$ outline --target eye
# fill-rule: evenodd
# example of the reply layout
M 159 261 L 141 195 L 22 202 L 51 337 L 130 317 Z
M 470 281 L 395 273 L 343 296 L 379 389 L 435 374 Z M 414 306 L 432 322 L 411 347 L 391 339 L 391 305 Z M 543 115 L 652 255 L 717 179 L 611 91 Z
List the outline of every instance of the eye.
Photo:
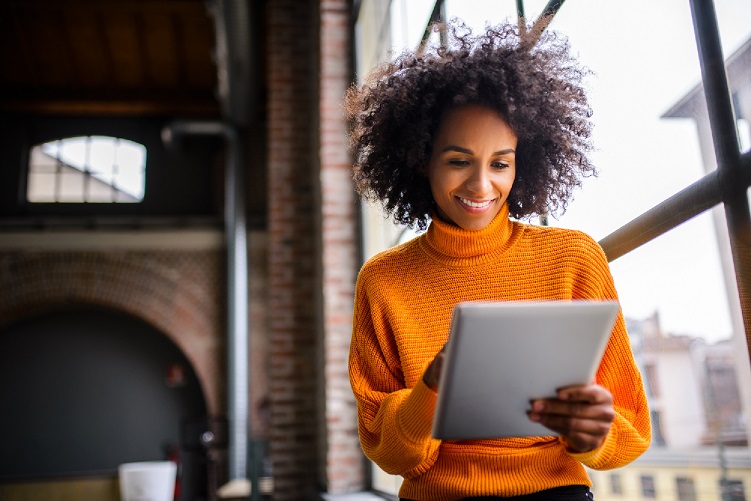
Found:
M 449 159 L 448 164 L 454 166 L 459 166 L 461 167 L 469 165 L 469 161 L 465 159 Z
M 501 161 L 493 161 L 491 164 L 492 167 L 499 170 L 508 168 L 509 167 L 509 163 Z

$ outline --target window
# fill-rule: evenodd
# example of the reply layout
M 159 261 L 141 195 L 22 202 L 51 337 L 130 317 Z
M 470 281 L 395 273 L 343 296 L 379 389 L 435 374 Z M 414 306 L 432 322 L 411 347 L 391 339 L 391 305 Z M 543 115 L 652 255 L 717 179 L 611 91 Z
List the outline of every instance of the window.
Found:
M 657 371 L 656 367 L 654 363 L 647 363 L 645 366 L 645 382 L 648 386 L 648 390 L 651 392 L 652 396 L 656 398 L 660 396 L 660 388 L 658 382 Z
M 660 411 L 655 410 L 651 410 L 652 438 L 652 444 L 656 446 L 665 446 L 665 440 L 662 432 L 661 415 Z
M 736 480 L 720 479 L 720 485 L 721 499 L 724 501 L 746 501 L 744 486 L 742 480 Z
M 676 480 L 677 493 L 679 501 L 696 501 L 697 499 L 696 489 L 693 478 L 683 477 L 677 477 Z
M 623 489 L 621 476 L 616 473 L 610 473 L 610 485 L 611 493 L 614 494 L 619 495 L 623 494 Z
M 28 202 L 39 203 L 137 203 L 143 201 L 146 157 L 146 148 L 142 145 L 122 138 L 101 136 L 82 136 L 56 140 L 36 145 L 31 150 L 29 158 L 29 169 L 27 191 Z
M 642 497 L 652 499 L 656 498 L 656 491 L 655 486 L 654 477 L 650 475 L 642 475 L 640 478 L 641 481 Z
M 669 0 L 647 19 L 638 8 L 624 9 L 618 26 L 610 26 L 607 46 L 601 45 L 608 14 L 598 3 L 565 3 L 550 27 L 567 35 L 583 63 L 595 71 L 592 99 L 596 118 L 596 162 L 601 169 L 601 177 L 578 192 L 563 221 L 550 223 L 584 230 L 606 246 L 626 318 L 638 321 L 629 329 L 650 397 L 653 431 L 652 448 L 640 463 L 603 476 L 598 495 L 606 500 L 606 492 L 618 499 L 630 498 L 657 498 L 656 485 L 660 483 L 660 495 L 683 499 L 730 499 L 731 491 L 744 500 L 744 482 L 705 483 L 702 476 L 692 477 L 700 466 L 710 468 L 717 479 L 722 468 L 743 468 L 751 430 L 748 367 L 741 364 L 722 374 L 706 370 L 705 361 L 729 352 L 746 357 L 745 346 L 734 341 L 747 330 L 735 320 L 743 317 L 734 297 L 727 303 L 725 278 L 734 276 L 729 235 L 738 235 L 744 228 L 729 228 L 722 213 L 724 208 L 739 220 L 746 215 L 734 205 L 705 199 L 708 183 L 699 184 L 706 173 L 716 168 L 711 125 L 699 111 L 706 114 L 706 94 L 701 88 L 701 71 L 696 62 L 696 30 L 712 37 L 709 23 L 692 28 L 690 6 L 678 0 Z M 424 2 L 397 0 L 388 3 L 391 10 L 380 18 L 370 8 L 379 2 L 363 0 L 358 20 L 358 74 L 368 74 L 368 64 L 389 57 L 378 52 L 390 43 L 395 52 L 418 45 L 433 7 L 444 3 L 444 19 L 461 18 L 478 34 L 485 25 L 516 17 L 512 6 L 490 1 L 431 0 Z M 726 137 L 734 124 L 741 153 L 751 149 L 751 115 L 747 58 L 751 51 L 751 30 L 739 20 L 751 12 L 751 2 L 730 0 L 717 12 L 729 83 L 725 87 L 735 88 L 735 121 L 720 133 Z M 627 29 L 634 24 L 654 33 L 662 33 L 670 43 L 648 43 L 648 49 L 637 48 Z M 383 218 L 374 217 L 363 224 L 364 239 L 383 234 Z M 534 20 L 547 1 L 521 0 L 516 5 L 526 5 L 527 21 Z M 641 153 L 637 161 L 623 149 L 637 130 Z M 676 226 L 676 221 L 696 207 L 715 206 Z M 723 465 L 716 452 L 718 444 L 733 450 Z M 659 71 L 641 72 L 647 58 L 653 58 Z M 665 204 L 680 192 L 685 205 Z M 607 233 L 630 221 L 637 221 L 611 235 Z M 613 44 L 623 44 L 615 59 Z M 399 243 L 412 236 L 403 230 Z M 392 245 L 394 238 L 383 239 L 384 246 Z M 683 95 L 695 83 L 696 91 Z M 727 313 L 735 307 L 734 318 Z

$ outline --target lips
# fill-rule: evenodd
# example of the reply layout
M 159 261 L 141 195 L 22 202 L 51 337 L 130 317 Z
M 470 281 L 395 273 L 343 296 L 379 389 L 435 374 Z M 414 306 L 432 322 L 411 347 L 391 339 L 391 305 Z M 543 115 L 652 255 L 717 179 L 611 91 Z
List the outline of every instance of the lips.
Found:
M 484 208 L 490 205 L 493 201 L 494 200 L 490 200 L 481 202 L 474 202 L 470 200 L 460 197 L 458 197 L 461 202 L 466 205 L 472 208 L 478 208 L 476 209 Z

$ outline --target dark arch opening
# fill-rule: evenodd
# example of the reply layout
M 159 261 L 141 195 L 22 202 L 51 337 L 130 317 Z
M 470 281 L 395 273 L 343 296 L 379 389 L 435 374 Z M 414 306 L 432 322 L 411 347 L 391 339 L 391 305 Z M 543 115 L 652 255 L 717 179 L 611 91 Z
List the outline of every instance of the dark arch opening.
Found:
M 206 403 L 198 380 L 190 363 L 180 349 L 164 334 L 142 320 L 118 311 L 94 308 L 77 308 L 64 311 L 50 311 L 0 328 L 0 429 L 4 430 L 3 445 L 0 449 L 0 481 L 25 480 L 93 475 L 116 475 L 118 464 L 135 461 L 162 460 L 177 452 L 180 460 L 180 499 L 204 498 L 206 490 L 206 456 L 199 439 L 206 426 Z

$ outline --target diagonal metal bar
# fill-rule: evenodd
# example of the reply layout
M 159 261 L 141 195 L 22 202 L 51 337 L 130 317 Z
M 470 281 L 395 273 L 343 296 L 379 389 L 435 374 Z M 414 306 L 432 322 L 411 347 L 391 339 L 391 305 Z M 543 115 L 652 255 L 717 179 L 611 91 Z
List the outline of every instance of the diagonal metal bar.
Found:
M 520 36 L 524 36 L 526 32 L 526 18 L 524 6 L 524 0 L 516 0 L 517 15 L 518 23 L 518 27 Z
M 555 15 L 560 8 L 564 2 L 564 0 L 550 0 L 544 9 L 540 17 L 551 17 Z
M 417 52 L 419 54 L 423 52 L 426 46 L 430 36 L 432 30 L 432 26 L 436 23 L 441 21 L 441 15 L 443 8 L 444 0 L 436 0 L 428 22 L 418 47 Z
M 563 4 L 565 0 L 549 0 L 543 11 L 530 30 L 530 34 L 527 42 L 529 46 L 535 45 L 539 39 L 542 33 L 548 26 L 560 8 Z M 417 49 L 417 54 L 421 54 L 424 50 L 428 42 L 431 33 L 432 27 L 435 23 L 442 21 L 445 8 L 444 0 L 436 0 L 429 20 Z M 523 0 L 516 0 L 516 5 L 520 35 L 526 36 L 527 34 Z
M 713 171 L 702 178 L 639 216 L 599 241 L 609 261 L 613 261 L 618 258 L 672 229 L 718 204 L 723 200 L 718 171 Z
M 560 8 L 563 4 L 565 0 L 549 0 L 543 11 L 537 19 L 532 27 L 529 31 L 529 37 L 527 41 L 530 47 L 535 45 L 544 31 L 549 25 Z

